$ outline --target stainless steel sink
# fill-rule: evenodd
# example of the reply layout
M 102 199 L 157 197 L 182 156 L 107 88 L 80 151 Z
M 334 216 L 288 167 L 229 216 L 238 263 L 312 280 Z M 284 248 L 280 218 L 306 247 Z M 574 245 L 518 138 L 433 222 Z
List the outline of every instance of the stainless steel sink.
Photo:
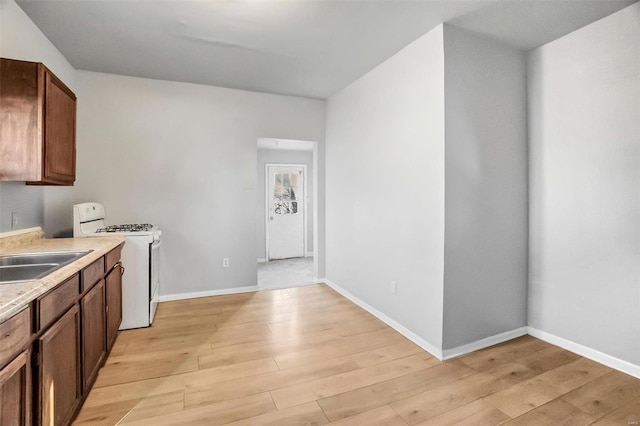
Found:
M 61 264 L 66 264 L 79 258 L 89 253 L 92 250 L 85 250 L 81 251 L 60 251 L 54 252 L 32 253 L 9 255 L 0 255 L 0 267 L 6 266 L 23 265 L 30 265 L 50 263 Z
M 42 278 L 54 270 L 60 267 L 60 265 L 55 263 L 46 263 L 48 264 L 21 265 L 0 267 L 0 284 L 5 284 L 22 281 Z
M 5 284 L 9 284 L 23 281 L 39 279 L 72 262 L 84 256 L 93 250 L 79 250 L 77 251 L 61 251 L 51 252 L 29 253 L 10 255 L 0 255 L 0 285 Z

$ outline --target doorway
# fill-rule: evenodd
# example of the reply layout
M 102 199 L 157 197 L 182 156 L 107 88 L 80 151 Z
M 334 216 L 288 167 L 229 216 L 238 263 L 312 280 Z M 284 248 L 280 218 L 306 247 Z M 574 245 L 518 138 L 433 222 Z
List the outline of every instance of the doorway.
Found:
M 314 252 L 316 205 L 316 174 L 314 164 L 317 149 L 314 142 L 260 138 L 258 142 L 257 160 L 258 188 L 257 228 L 258 260 L 257 284 L 262 289 L 283 288 L 314 283 L 316 264 Z
M 266 198 L 265 220 L 266 238 L 266 261 L 279 260 L 305 257 L 306 252 L 307 228 L 306 184 L 307 166 L 303 164 L 265 164 L 265 182 Z

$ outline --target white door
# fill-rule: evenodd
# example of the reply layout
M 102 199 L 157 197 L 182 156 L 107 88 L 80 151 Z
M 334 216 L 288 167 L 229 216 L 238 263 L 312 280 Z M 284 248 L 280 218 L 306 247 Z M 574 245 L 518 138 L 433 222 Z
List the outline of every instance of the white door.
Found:
M 267 260 L 304 257 L 304 250 L 305 238 L 304 229 L 305 223 L 304 219 L 305 197 L 305 166 L 291 165 L 266 165 L 267 211 Z

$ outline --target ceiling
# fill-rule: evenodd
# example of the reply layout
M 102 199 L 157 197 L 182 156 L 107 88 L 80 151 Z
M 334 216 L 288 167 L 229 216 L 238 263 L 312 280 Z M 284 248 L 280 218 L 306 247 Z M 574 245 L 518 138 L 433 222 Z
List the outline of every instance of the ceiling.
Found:
M 62 0 L 18 0 L 17 2 L 76 69 L 316 98 L 325 98 L 343 88 L 443 21 L 526 50 L 539 46 L 631 4 L 634 0 L 416 0 L 412 1 L 396 0 L 352 1 L 348 0 L 245 0 L 225 1 L 203 0 L 96 0 L 92 1 Z

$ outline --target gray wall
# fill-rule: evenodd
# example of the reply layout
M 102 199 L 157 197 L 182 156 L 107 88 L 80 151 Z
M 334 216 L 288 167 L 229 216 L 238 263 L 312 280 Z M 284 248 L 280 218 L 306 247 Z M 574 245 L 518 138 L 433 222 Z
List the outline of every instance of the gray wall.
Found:
M 55 220 L 61 228 L 72 225 L 71 205 L 78 202 L 95 201 L 105 204 L 109 222 L 114 223 L 147 221 L 159 225 L 163 231 L 161 266 L 161 295 L 178 294 L 256 285 L 256 229 L 257 157 L 256 140 L 261 137 L 317 141 L 322 146 L 324 138 L 325 106 L 324 101 L 181 83 L 77 71 L 76 78 L 79 102 L 78 117 L 78 178 L 74 188 L 52 188 L 52 198 L 45 197 L 45 214 L 50 225 Z M 230 257 L 230 268 L 222 268 L 222 257 Z
M 0 56 L 3 57 L 44 63 L 66 84 L 73 89 L 75 82 L 75 71 L 63 56 L 13 0 L 1 0 L 0 5 Z M 11 212 L 17 212 L 19 216 L 18 228 L 26 228 L 34 226 L 44 226 L 44 200 L 46 188 L 35 186 L 28 187 L 22 182 L 0 182 L 0 231 L 5 231 L 11 229 Z
M 16 229 L 26 228 L 44 225 L 44 199 L 43 188 L 38 186 L 26 186 L 24 182 L 2 182 L 0 185 L 0 231 L 12 230 L 12 212 L 18 213 L 18 224 Z
M 444 320 L 443 349 L 449 349 L 521 327 L 526 325 L 527 267 L 527 150 L 526 121 L 526 71 L 525 54 L 519 50 L 487 40 L 451 26 L 444 25 L 445 78 L 445 197 Z
M 257 188 L 256 193 L 257 197 L 256 218 L 257 235 L 256 246 L 257 259 L 262 259 L 266 258 L 265 203 L 265 164 L 303 164 L 307 165 L 307 192 L 304 197 L 307 199 L 306 207 L 307 225 L 307 245 L 305 249 L 307 253 L 313 253 L 313 222 L 314 218 L 313 211 L 314 208 L 313 203 L 313 151 L 308 151 L 258 149 L 257 174 Z
M 640 366 L 640 162 L 640 2 L 531 52 L 528 59 L 529 90 L 530 186 L 530 264 L 528 320 L 533 327 Z
M 326 185 L 326 264 L 327 278 L 412 331 L 437 350 L 442 346 L 442 305 L 444 221 L 444 74 L 442 30 L 440 26 L 414 42 L 343 90 L 327 99 Z M 391 281 L 397 281 L 398 295 L 391 294 Z

